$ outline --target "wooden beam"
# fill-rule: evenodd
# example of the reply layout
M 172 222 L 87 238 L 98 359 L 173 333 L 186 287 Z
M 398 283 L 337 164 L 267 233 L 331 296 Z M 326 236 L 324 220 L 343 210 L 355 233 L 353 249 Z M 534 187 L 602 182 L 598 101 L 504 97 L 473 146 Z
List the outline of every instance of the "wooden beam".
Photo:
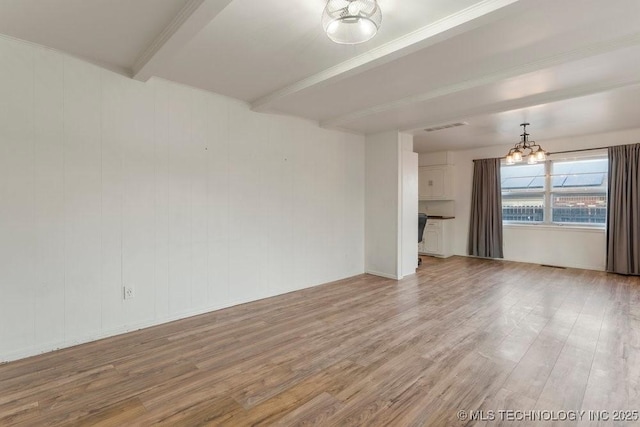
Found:
M 497 83 L 501 81 L 563 64 L 588 58 L 626 48 L 640 45 L 640 31 L 614 39 L 586 46 L 527 63 L 502 70 L 472 79 L 443 86 L 425 93 L 417 94 L 387 103 L 373 106 L 326 119 L 320 122 L 321 127 L 332 128 L 348 127 L 349 123 L 368 116 L 397 110 L 419 104 L 432 101 L 439 98 L 468 90 Z M 586 87 L 586 94 L 595 93 L 620 87 L 620 81 L 593 84 Z M 622 84 L 636 84 L 636 78 L 631 82 L 624 80 Z M 573 89 L 566 89 L 565 92 L 571 93 Z
M 401 127 L 400 131 L 409 133 L 440 124 L 481 115 L 496 114 L 572 99 L 617 90 L 635 88 L 640 86 L 640 78 L 628 78 L 584 85 L 535 94 L 519 98 L 500 101 L 489 105 L 485 105 L 459 111 L 454 114 L 446 114 L 436 118 L 431 122 L 422 122 L 412 123 Z
M 268 111 L 272 104 L 283 98 L 314 86 L 361 73 L 437 43 L 443 40 L 470 30 L 485 23 L 481 18 L 492 14 L 492 18 L 500 17 L 494 13 L 520 0 L 483 0 L 469 7 L 410 33 L 382 45 L 346 61 L 269 94 L 254 101 L 251 106 L 254 111 Z
M 146 81 L 155 74 L 163 62 L 170 58 L 218 15 L 232 0 L 189 0 L 169 24 L 141 54 L 132 67 L 132 78 L 142 81 Z

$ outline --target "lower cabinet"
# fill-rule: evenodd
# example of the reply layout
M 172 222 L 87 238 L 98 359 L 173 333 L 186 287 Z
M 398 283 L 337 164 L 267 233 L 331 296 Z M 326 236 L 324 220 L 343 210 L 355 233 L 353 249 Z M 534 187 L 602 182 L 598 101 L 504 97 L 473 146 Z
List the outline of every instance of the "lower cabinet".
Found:
M 453 225 L 454 221 L 451 219 L 428 219 L 423 235 L 423 240 L 419 245 L 418 249 L 419 253 L 441 257 L 448 257 L 452 255 L 451 243 L 453 239 Z

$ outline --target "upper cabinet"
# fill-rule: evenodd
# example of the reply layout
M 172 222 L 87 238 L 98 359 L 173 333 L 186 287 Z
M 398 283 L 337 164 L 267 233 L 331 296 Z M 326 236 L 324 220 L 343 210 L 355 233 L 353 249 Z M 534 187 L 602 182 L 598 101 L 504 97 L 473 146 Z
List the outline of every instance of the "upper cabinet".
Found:
M 436 166 L 424 166 L 419 168 L 419 200 L 454 200 L 453 189 L 454 189 L 453 180 L 453 165 L 438 165 Z

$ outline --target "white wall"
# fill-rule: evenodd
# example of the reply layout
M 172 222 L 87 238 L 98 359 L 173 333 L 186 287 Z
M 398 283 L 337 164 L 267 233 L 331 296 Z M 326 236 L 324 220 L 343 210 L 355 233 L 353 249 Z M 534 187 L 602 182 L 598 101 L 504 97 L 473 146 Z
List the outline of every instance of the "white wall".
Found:
M 504 226 L 504 251 L 505 259 L 510 260 L 597 270 L 605 270 L 605 230 L 585 229 L 562 227 L 541 227 L 517 226 Z M 469 150 L 454 151 L 455 175 L 455 220 L 456 234 L 453 246 L 455 255 L 467 255 L 467 248 L 473 168 L 473 159 L 503 156 L 509 147 L 498 146 Z M 552 152 L 636 143 L 640 140 L 640 129 L 630 130 L 550 140 L 537 140 L 545 149 Z M 443 158 L 442 153 L 422 153 L 420 157 L 420 164 L 426 164 L 429 157 Z M 575 154 L 555 155 L 554 159 L 576 156 Z
M 0 291 L 0 362 L 137 328 L 298 289 L 362 273 L 364 269 L 364 138 L 322 129 L 305 120 L 252 113 L 244 103 L 160 80 L 143 84 L 64 55 L 21 42 L 0 38 Z M 123 301 L 122 285 L 135 287 L 135 299 Z
M 394 131 L 372 135 L 366 137 L 365 159 L 366 180 L 365 189 L 365 272 L 391 278 L 399 278 L 400 274 L 399 255 L 399 213 L 400 191 L 399 158 L 400 150 L 399 146 L 398 133 Z
M 399 138 L 401 150 L 401 166 L 400 170 L 401 180 L 401 201 L 400 206 L 401 210 L 400 221 L 401 244 L 400 253 L 401 276 L 405 276 L 415 274 L 417 268 L 418 250 L 417 238 L 418 222 L 418 154 L 413 151 L 413 136 L 408 134 L 399 134 Z
M 414 274 L 417 266 L 418 162 L 417 156 L 413 151 L 413 136 L 392 131 L 366 136 L 365 145 L 365 272 L 393 279 L 400 279 L 406 275 Z
M 542 226 L 532 227 L 506 225 L 504 229 L 504 249 L 505 259 L 523 262 L 533 262 L 538 264 L 598 270 L 605 270 L 605 231 L 601 229 L 596 229 Z

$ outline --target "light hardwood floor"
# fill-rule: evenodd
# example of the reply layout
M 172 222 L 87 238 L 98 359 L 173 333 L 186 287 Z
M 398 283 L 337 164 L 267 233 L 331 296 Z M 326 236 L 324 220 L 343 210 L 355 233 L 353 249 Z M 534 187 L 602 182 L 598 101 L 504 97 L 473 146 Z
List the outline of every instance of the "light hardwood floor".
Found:
M 571 269 L 564 270 L 525 264 L 455 257 L 445 260 L 425 257 L 417 275 L 398 282 L 366 275 L 231 308 L 15 362 L 0 366 L 0 425 L 147 425 L 156 423 L 185 426 L 198 425 L 431 425 L 486 424 L 457 420 L 458 410 L 577 410 L 640 410 L 640 278 Z

